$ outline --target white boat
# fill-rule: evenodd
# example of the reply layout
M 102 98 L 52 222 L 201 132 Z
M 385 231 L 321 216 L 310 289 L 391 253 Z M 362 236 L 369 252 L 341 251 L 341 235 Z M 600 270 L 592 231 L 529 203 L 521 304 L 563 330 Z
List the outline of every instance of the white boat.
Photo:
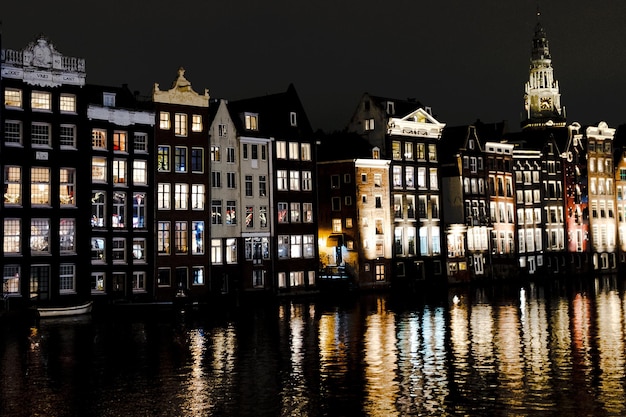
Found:
M 81 315 L 90 313 L 92 309 L 93 301 L 88 302 L 80 305 L 63 307 L 38 307 L 37 310 L 39 317 L 60 317 Z

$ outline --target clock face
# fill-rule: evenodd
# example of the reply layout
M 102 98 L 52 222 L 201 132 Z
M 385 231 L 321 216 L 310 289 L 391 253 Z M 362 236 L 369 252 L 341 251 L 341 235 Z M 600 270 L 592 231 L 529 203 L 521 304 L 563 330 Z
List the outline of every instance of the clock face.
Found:
M 544 97 L 540 98 L 540 108 L 543 110 L 550 109 L 552 105 L 552 99 L 549 97 Z

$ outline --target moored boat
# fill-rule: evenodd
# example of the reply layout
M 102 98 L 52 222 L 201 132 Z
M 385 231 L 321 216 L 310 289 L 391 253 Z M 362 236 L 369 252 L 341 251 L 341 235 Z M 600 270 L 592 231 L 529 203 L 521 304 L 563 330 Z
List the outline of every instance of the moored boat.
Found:
M 37 310 L 39 317 L 60 317 L 81 315 L 90 313 L 92 311 L 93 301 L 88 302 L 83 304 L 73 306 L 55 307 L 37 307 Z

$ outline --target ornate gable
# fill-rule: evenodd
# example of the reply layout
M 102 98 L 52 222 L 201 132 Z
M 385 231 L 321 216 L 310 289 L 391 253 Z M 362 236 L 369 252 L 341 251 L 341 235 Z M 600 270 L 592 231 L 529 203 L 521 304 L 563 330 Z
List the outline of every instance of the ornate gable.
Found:
M 1 50 L 2 78 L 18 79 L 30 85 L 45 87 L 55 87 L 63 85 L 71 85 L 84 86 L 86 77 L 85 66 L 85 59 L 63 56 L 44 35 L 39 35 L 36 40 L 30 43 L 23 50 Z
M 205 88 L 204 95 L 200 95 L 192 89 L 191 84 L 184 76 L 185 70 L 181 67 L 178 71 L 178 76 L 170 90 L 160 90 L 158 82 L 154 84 L 153 93 L 153 101 L 159 103 L 176 104 L 200 107 L 209 107 L 209 97 L 208 89 Z
M 416 110 L 401 118 L 390 117 L 388 124 L 388 134 L 397 135 L 423 137 L 428 137 L 438 139 L 440 138 L 445 124 L 438 121 L 427 111 L 422 108 L 415 109 Z

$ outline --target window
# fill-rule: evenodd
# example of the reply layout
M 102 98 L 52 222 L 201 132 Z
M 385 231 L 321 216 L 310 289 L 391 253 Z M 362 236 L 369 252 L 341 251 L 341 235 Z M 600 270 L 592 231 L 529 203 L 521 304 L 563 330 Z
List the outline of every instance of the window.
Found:
M 191 240 L 191 247 L 193 255 L 199 255 L 204 254 L 204 238 L 205 240 L 204 231 L 204 221 L 192 221 Z
M 334 211 L 340 211 L 341 209 L 341 197 L 332 197 L 331 200 L 331 210 Z
M 278 170 L 277 173 L 277 189 L 281 191 L 286 191 L 288 190 L 287 177 L 287 171 L 285 170 Z
M 61 112 L 68 112 L 75 113 L 76 111 L 76 96 L 72 94 L 61 93 L 60 98 L 59 106 Z
M 266 228 L 268 224 L 267 221 L 267 206 L 260 206 L 259 211 L 259 226 L 262 228 Z
M 59 292 L 62 294 L 75 293 L 75 265 L 71 264 L 61 264 L 59 267 Z
M 285 259 L 289 258 L 289 236 L 287 235 L 279 235 L 277 240 L 278 244 L 278 258 L 281 259 Z
M 254 160 L 258 160 L 258 145 L 256 144 L 251 144 L 251 159 Z
M 22 122 L 13 120 L 6 120 L 4 127 L 5 144 L 10 145 L 22 145 Z
M 147 185 L 147 161 L 143 160 L 133 160 L 133 183 L 136 185 Z
M 170 254 L 170 230 L 171 226 L 169 221 L 159 221 L 157 225 L 157 253 L 160 255 L 165 255 Z
M 135 153 L 147 153 L 148 151 L 148 137 L 147 133 L 134 132 L 133 143 L 133 149 Z
M 160 172 L 166 172 L 170 171 L 170 146 L 158 146 L 157 157 L 157 170 Z
M 417 143 L 416 146 L 416 158 L 420 160 L 425 160 L 425 144 L 423 143 Z
M 62 124 L 59 128 L 59 143 L 62 148 L 76 148 L 76 125 L 70 125 Z
M 276 144 L 276 153 L 277 159 L 286 159 L 287 157 L 287 145 L 285 141 L 277 141 Z
M 31 170 L 31 205 L 43 205 L 50 206 L 50 168 L 34 167 Z
M 31 143 L 33 146 L 44 147 L 51 147 L 50 130 L 50 124 L 45 123 L 33 122 L 31 126 Z
M 235 163 L 235 148 L 229 147 L 227 149 L 227 163 Z
M 142 192 L 138 192 L 133 194 L 133 228 L 138 228 L 142 229 L 146 227 L 145 217 L 146 215 L 146 193 Z
M 132 277 L 132 288 L 133 292 L 142 292 L 146 291 L 146 273 L 141 271 L 134 271 Z
M 146 263 L 146 238 L 134 238 L 133 241 L 132 251 L 132 255 L 134 263 Z
M 246 213 L 245 222 L 246 228 L 253 228 L 254 226 L 254 207 L 252 206 L 246 206 L 245 211 L 246 209 L 245 215 Z
M 127 161 L 120 159 L 115 159 L 112 164 L 113 174 L 113 183 L 117 185 L 126 185 L 127 181 Z
M 91 274 L 91 292 L 94 293 L 103 293 L 105 290 L 105 276 L 104 272 L 95 272 Z
M 302 256 L 302 236 L 300 235 L 291 235 L 290 238 L 290 254 L 291 258 L 301 258 Z
M 303 222 L 308 223 L 312 223 L 313 221 L 313 204 L 311 203 L 303 203 L 303 211 L 302 215 L 303 219 Z
M 315 252 L 315 248 L 314 235 L 306 235 L 302 236 L 302 247 L 303 251 L 302 253 L 304 258 L 314 258 Z
M 126 263 L 126 238 L 113 238 L 112 245 L 112 257 L 114 263 Z
M 191 203 L 192 204 L 191 208 L 195 210 L 203 210 L 205 207 L 205 186 L 202 184 L 192 184 Z
M 51 93 L 38 91 L 33 91 L 31 95 L 31 106 L 32 110 L 41 111 L 51 111 Z
M 126 198 L 126 193 L 120 192 L 114 192 L 113 197 L 112 206 L 111 227 L 116 228 L 125 228 Z
M 267 185 L 266 176 L 264 175 L 260 175 L 259 178 L 259 196 L 261 197 L 265 197 L 267 194 Z
M 237 177 L 234 172 L 227 172 L 226 175 L 226 187 L 232 189 L 238 188 L 237 187 Z
M 405 167 L 405 183 L 407 188 L 415 188 L 415 184 L 414 167 L 410 166 L 406 166 L 408 167 Z
M 290 221 L 294 223 L 298 223 L 301 222 L 301 214 L 300 210 L 301 204 L 296 202 L 292 202 L 291 204 L 290 202 Z
M 113 134 L 113 150 L 117 152 L 127 152 L 127 132 L 121 131 L 115 131 Z
M 4 294 L 10 295 L 13 294 L 20 294 L 20 289 L 21 269 L 19 265 L 4 265 L 3 270 L 3 280 L 4 284 L 3 289 Z
M 169 112 L 165 112 L 161 111 L 159 115 L 159 125 L 160 129 L 165 130 L 169 130 L 171 126 L 170 116 Z
M 22 97 L 22 91 L 17 89 L 10 88 L 6 88 L 4 93 L 5 103 L 5 107 L 23 108 Z
M 264 286 L 266 271 L 264 270 L 257 269 L 253 270 L 253 287 L 256 288 L 263 288 Z
M 211 214 L 212 224 L 215 225 L 222 224 L 222 201 L 220 200 L 212 200 L 211 205 Z
M 60 206 L 75 206 L 75 169 L 73 168 L 60 168 L 59 184 L 60 182 L 59 191 Z
M 202 116 L 197 114 L 193 114 L 195 115 L 192 115 L 192 131 L 195 132 L 202 132 L 203 129 Z
M 404 147 L 404 156 L 405 160 L 413 160 L 413 143 L 411 142 L 405 142 Z
M 401 146 L 401 142 L 399 141 L 392 141 L 392 156 L 393 160 L 402 160 Z
M 177 210 L 188 210 L 189 185 L 185 183 L 176 183 L 175 186 L 174 196 L 175 208 Z
M 252 196 L 253 196 L 253 184 L 252 175 L 246 175 L 245 178 L 245 196 L 249 197 Z
M 167 183 L 158 183 L 157 188 L 157 209 L 164 210 L 169 210 L 171 207 L 171 184 Z
M 302 174 L 302 190 L 305 191 L 312 191 L 312 175 L 311 171 L 303 171 Z
M 157 274 L 157 285 L 162 286 L 171 286 L 171 270 L 168 268 L 159 268 Z
M 227 136 L 228 132 L 227 125 L 225 124 L 219 124 L 218 127 L 218 136 L 223 137 Z
M 297 116 L 296 112 L 290 112 L 290 125 L 294 127 L 297 126 Z
M 203 266 L 193 266 L 192 269 L 192 285 L 203 285 L 205 282 L 205 271 Z
M 436 145 L 434 144 L 429 144 L 428 147 L 428 160 L 431 162 L 436 162 L 437 160 L 437 154 Z
M 92 148 L 97 149 L 106 149 L 106 141 L 107 133 L 105 130 L 99 129 L 93 129 L 92 132 Z
M 374 130 L 375 126 L 374 119 L 372 118 L 370 118 L 365 120 L 365 130 L 367 131 Z
M 106 197 L 106 193 L 102 191 L 93 191 L 91 199 L 92 208 L 92 212 L 91 227 L 104 227 L 106 223 L 105 220 Z
M 377 195 L 376 197 L 375 195 L 375 207 L 378 208 L 382 208 L 382 196 Z
M 50 253 L 49 241 L 50 233 L 50 219 L 31 219 L 30 242 L 30 247 L 31 253 L 35 254 L 46 253 Z
M 185 221 L 175 221 L 175 252 L 178 254 L 184 254 L 188 253 L 188 223 Z
M 227 200 L 226 205 L 226 224 L 229 225 L 233 225 L 237 224 L 237 218 L 236 201 L 231 200 Z
M 104 92 L 103 95 L 103 105 L 107 107 L 115 107 L 116 101 L 116 93 Z
M 244 143 L 243 145 L 242 143 L 242 159 L 247 160 L 248 158 L 248 144 Z
M 218 146 L 212 145 L 211 148 L 211 161 L 215 162 L 219 162 L 221 160 L 220 153 L 220 149 Z
M 290 178 L 290 184 L 289 189 L 292 191 L 299 191 L 300 189 L 300 172 L 298 171 L 291 171 L 289 172 Z
M 245 126 L 246 130 L 254 130 L 254 131 L 258 130 L 258 114 L 249 113 L 245 113 Z
M 298 160 L 299 158 L 299 143 L 295 142 L 289 142 L 289 159 L 294 160 Z
M 175 149 L 175 172 L 179 172 L 182 173 L 187 172 L 187 147 L 180 147 L 176 146 Z
M 288 223 L 288 204 L 285 202 L 279 202 L 277 206 L 278 208 L 278 223 Z
M 211 174 L 212 179 L 211 182 L 213 188 L 221 188 L 221 172 L 217 171 L 212 171 Z
M 192 148 L 191 155 L 191 171 L 195 173 L 204 173 L 204 148 Z
M 5 166 L 4 179 L 4 201 L 5 205 L 22 205 L 22 168 L 18 166 Z
M 342 223 L 341 218 L 333 218 L 332 221 L 332 232 L 335 233 L 341 233 L 342 231 Z
M 231 239 L 226 239 L 226 263 L 230 264 L 234 264 L 237 263 L 237 239 L 233 238 L 229 238 Z
M 222 264 L 223 262 L 222 250 L 221 239 L 212 239 L 211 242 L 211 263 L 216 264 Z
M 4 219 L 3 248 L 5 255 L 14 255 L 21 254 L 21 219 Z
M 310 161 L 312 160 L 311 149 L 311 144 L 307 143 L 302 143 L 300 147 L 300 153 L 302 162 L 303 161 Z

